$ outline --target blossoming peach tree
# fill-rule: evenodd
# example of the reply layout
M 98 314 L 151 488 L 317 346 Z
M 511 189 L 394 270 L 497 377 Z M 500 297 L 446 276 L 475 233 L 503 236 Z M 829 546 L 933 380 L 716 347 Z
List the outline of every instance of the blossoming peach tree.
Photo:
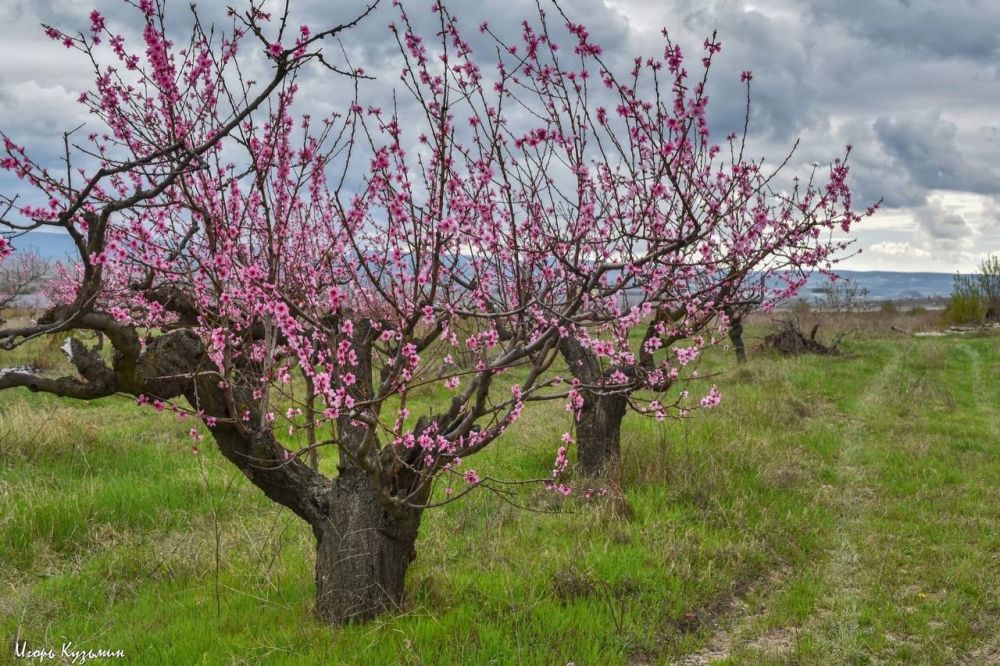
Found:
M 580 177 L 568 192 L 552 184 L 558 204 L 545 213 L 607 228 L 606 239 L 620 233 L 627 247 L 611 246 L 611 255 L 628 258 L 611 297 L 595 299 L 585 321 L 567 322 L 558 346 L 572 380 L 567 408 L 573 412 L 580 471 L 589 476 L 613 478 L 620 458 L 621 423 L 628 410 L 660 419 L 718 405 L 722 397 L 714 385 L 692 405 L 686 403 L 697 372 L 692 365 L 706 346 L 717 344 L 751 306 L 768 310 L 795 295 L 814 271 L 829 273 L 851 243 L 845 237 L 854 224 L 877 209 L 871 205 L 861 215 L 853 210 L 845 155 L 834 160 L 824 181 L 814 168 L 804 183 L 783 173 L 795 149 L 773 169 L 745 157 L 752 73 L 741 72 L 748 93 L 743 132 L 730 134 L 722 147 L 709 141 L 706 84 L 714 55 L 722 49 L 715 35 L 705 40 L 700 74 L 692 83 L 680 49 L 663 30 L 663 58 L 636 59 L 623 77 L 615 73 L 585 28 L 559 12 L 567 30 L 576 39 L 572 58 L 563 56 L 541 12 L 540 28 L 524 25 L 522 46 L 496 42 L 509 61 L 498 66 L 517 87 L 505 93 L 530 110 L 539 127 L 514 141 L 531 147 L 572 138 L 574 150 L 556 159 Z M 669 240 L 681 241 L 640 268 L 631 259 Z M 590 189 L 591 173 L 600 186 Z
M 689 409 L 684 393 L 670 388 L 692 379 L 684 366 L 715 339 L 699 333 L 742 295 L 748 275 L 782 255 L 804 268 L 825 261 L 835 248 L 820 233 L 854 223 L 842 163 L 833 168 L 828 185 L 781 193 L 732 138 L 728 157 L 708 140 L 704 79 L 690 86 L 680 50 L 666 39 L 663 56 L 640 61 L 620 79 L 582 26 L 544 13 L 523 24 L 519 43 L 506 43 L 484 24 L 475 39 L 492 57 L 476 53 L 445 6 L 431 6 L 435 27 L 425 36 L 399 3 L 391 30 L 401 49 L 400 94 L 387 109 L 365 102 L 366 75 L 355 67 L 330 63 L 319 46 L 358 21 L 315 32 L 252 5 L 223 37 L 195 22 L 190 42 L 178 49 L 165 34 L 162 5 L 144 0 L 136 6 L 144 18 L 142 53 L 132 51 L 95 11 L 90 32 L 72 36 L 50 28 L 49 35 L 82 52 L 95 66 L 95 86 L 79 99 L 105 127 L 77 149 L 94 166 L 55 174 L 5 135 L 3 166 L 41 193 L 37 203 L 14 200 L 2 223 L 9 233 L 54 226 L 71 236 L 79 252 L 78 266 L 64 273 L 51 308 L 33 324 L 0 331 L 0 348 L 9 349 L 41 336 L 70 331 L 69 355 L 77 376 L 54 377 L 17 370 L 0 375 L 0 389 L 21 387 L 84 400 L 124 393 L 143 405 L 191 414 L 205 426 L 190 430 L 196 444 L 207 431 L 225 457 L 269 497 L 308 522 L 316 536 L 316 610 L 328 623 L 362 621 L 399 606 L 423 511 L 475 490 L 503 491 L 504 481 L 477 474 L 466 459 L 493 444 L 538 400 L 564 400 L 581 445 L 602 427 L 618 428 L 627 402 L 660 417 Z M 339 110 L 321 119 L 298 111 L 299 71 L 309 61 L 321 62 L 348 81 Z M 315 450 L 334 446 L 340 463 L 332 479 L 317 470 Z M 565 493 L 568 456 L 564 445 L 545 484 Z M 110 360 L 87 345 L 83 333 L 99 331 L 114 347 Z M 246 63 L 270 68 L 263 84 L 244 78 Z M 719 391 L 711 386 L 693 399 L 706 408 L 718 403 Z M 719 44 L 707 41 L 704 72 Z M 611 414 L 594 427 L 593 410 Z

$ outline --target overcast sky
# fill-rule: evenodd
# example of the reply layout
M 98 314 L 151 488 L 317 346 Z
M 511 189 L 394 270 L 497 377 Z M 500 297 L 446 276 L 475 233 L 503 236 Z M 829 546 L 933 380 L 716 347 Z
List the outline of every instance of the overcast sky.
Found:
M 635 55 L 663 52 L 659 29 L 665 26 L 695 59 L 702 40 L 717 28 L 724 48 L 713 69 L 710 106 L 713 135 L 720 139 L 741 121 L 744 102 L 738 73 L 753 70 L 752 153 L 779 162 L 798 138 L 801 142 L 790 167 L 800 171 L 813 162 L 827 163 L 852 143 L 852 184 L 859 205 L 883 198 L 883 209 L 857 229 L 859 254 L 843 268 L 940 271 L 971 270 L 982 257 L 1000 249 L 1000 0 L 562 0 L 563 9 L 589 27 L 595 41 L 623 62 Z M 72 29 L 86 28 L 88 11 L 97 7 L 113 21 L 124 14 L 119 0 L 0 0 L 0 128 L 39 155 L 53 154 L 61 142 L 60 133 L 88 119 L 74 100 L 90 81 L 79 55 L 43 37 L 41 21 Z M 385 27 L 395 14 L 387 3 L 362 26 L 343 39 L 354 60 L 392 86 L 398 69 Z M 512 35 L 520 18 L 532 16 L 534 0 L 508 0 L 470 3 L 450 2 L 470 32 L 484 20 Z M 362 3 L 357 0 L 293 0 L 295 20 L 318 28 L 341 21 Z M 337 85 L 324 76 L 309 89 L 317 107 L 335 107 Z M 430 2 L 407 0 L 407 6 L 416 14 Z M 201 8 L 216 12 L 226 3 L 202 1 Z M 173 11 L 182 16 L 188 2 L 172 2 Z M 3 176 L 0 187 L 10 188 L 11 180 Z

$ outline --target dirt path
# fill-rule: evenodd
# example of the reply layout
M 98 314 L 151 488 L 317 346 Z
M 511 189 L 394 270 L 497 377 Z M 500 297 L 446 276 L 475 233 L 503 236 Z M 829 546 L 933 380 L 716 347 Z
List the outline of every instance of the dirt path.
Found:
M 744 644 L 749 644 L 760 651 L 770 653 L 783 653 L 794 644 L 794 635 L 784 630 L 769 632 L 750 641 L 754 622 L 761 614 L 746 601 L 750 594 L 766 590 L 772 594 L 784 584 L 790 572 L 786 570 L 773 572 L 765 579 L 750 587 L 747 592 L 729 599 L 725 607 L 713 623 L 714 631 L 707 645 L 699 651 L 687 655 L 675 662 L 681 666 L 706 666 L 729 658 L 735 648 Z

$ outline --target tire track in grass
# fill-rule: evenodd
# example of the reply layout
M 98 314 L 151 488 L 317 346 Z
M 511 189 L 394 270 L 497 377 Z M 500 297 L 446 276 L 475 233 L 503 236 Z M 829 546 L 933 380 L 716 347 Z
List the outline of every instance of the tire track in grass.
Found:
M 857 656 L 858 618 L 863 601 L 858 535 L 865 530 L 867 508 L 876 500 L 878 490 L 869 480 L 862 456 L 870 440 L 871 422 L 880 415 L 886 396 L 891 395 L 892 380 L 900 373 L 904 357 L 913 352 L 913 343 L 887 346 L 892 355 L 886 359 L 880 371 L 869 379 L 864 390 L 848 409 L 840 432 L 842 444 L 834 464 L 838 476 L 836 486 L 826 490 L 831 496 L 824 499 L 838 514 L 837 529 L 832 539 L 833 545 L 824 565 L 817 573 L 825 592 L 819 596 L 809 617 L 797 626 L 774 628 L 755 638 L 748 646 L 758 657 L 770 659 L 787 659 L 798 646 L 800 635 L 814 633 L 823 628 L 814 625 L 832 624 L 836 629 L 835 644 L 851 652 L 843 661 L 850 662 Z M 828 663 L 835 663 L 832 652 Z
M 965 464 L 962 452 L 945 459 L 935 456 L 932 445 L 945 443 L 941 434 L 924 434 L 923 429 L 935 422 L 955 428 L 974 415 L 995 414 L 995 409 L 983 402 L 985 383 L 981 351 L 972 340 L 950 338 L 945 341 L 906 341 L 898 346 L 877 379 L 869 387 L 846 428 L 839 466 L 842 476 L 835 504 L 842 511 L 833 552 L 821 578 L 824 592 L 803 627 L 811 642 L 812 657 L 822 653 L 825 663 L 959 663 L 963 650 L 968 663 L 996 663 L 996 635 L 981 655 L 972 655 L 959 643 L 943 642 L 949 605 L 962 603 L 949 582 L 942 582 L 929 557 L 958 557 L 960 541 L 945 528 L 935 532 L 938 511 L 961 514 L 960 499 L 970 488 L 961 484 L 943 494 L 952 482 L 945 479 Z M 972 394 L 973 399 L 948 412 L 936 415 L 927 386 L 928 378 Z M 987 419 L 986 433 L 996 441 L 996 419 Z M 971 619 L 968 609 L 953 617 L 959 622 Z M 960 358 L 958 368 L 945 357 Z
M 995 441 L 1000 440 L 1000 428 L 994 404 L 988 400 L 984 400 L 984 396 L 993 392 L 988 381 L 983 372 L 983 351 L 975 344 L 966 344 L 964 348 L 970 353 L 972 362 L 973 394 L 976 413 L 987 413 L 993 415 L 987 422 L 991 438 Z
M 893 348 L 896 353 L 868 382 L 864 392 L 852 406 L 847 415 L 849 426 L 845 431 L 844 444 L 839 451 L 836 466 L 841 477 L 835 496 L 827 501 L 842 512 L 835 548 L 828 561 L 827 569 L 822 575 L 822 580 L 837 580 L 841 586 L 839 591 L 845 590 L 844 581 L 856 579 L 858 553 L 850 536 L 848 525 L 860 525 L 863 521 L 856 503 L 847 500 L 863 493 L 867 487 L 862 466 L 857 458 L 863 449 L 863 436 L 869 416 L 880 396 L 885 395 L 891 378 L 900 369 L 903 355 Z M 755 631 L 754 622 L 766 616 L 767 598 L 761 603 L 764 607 L 754 611 L 746 601 L 747 593 L 730 599 L 727 610 L 715 622 L 714 632 L 704 647 L 697 651 L 683 656 L 673 663 L 685 666 L 704 666 L 729 659 L 735 651 L 742 647 L 750 648 L 760 657 L 773 659 L 787 656 L 798 644 L 799 629 L 795 627 L 777 627 L 761 632 Z M 759 587 L 769 587 L 766 597 L 772 597 L 793 578 L 796 572 L 782 571 L 775 573 L 750 589 L 755 592 Z M 860 591 L 860 587 L 854 587 L 855 594 Z M 856 600 L 852 607 L 856 610 Z
M 858 633 L 857 617 L 861 601 L 859 577 L 859 551 L 854 537 L 865 525 L 864 510 L 873 500 L 874 487 L 867 481 L 865 467 L 861 457 L 869 437 L 871 419 L 878 416 L 884 396 L 888 395 L 892 379 L 901 371 L 903 354 L 898 347 L 892 346 L 894 355 L 871 381 L 862 397 L 858 402 L 844 432 L 844 444 L 840 450 L 837 467 L 841 476 L 838 496 L 832 499 L 840 511 L 835 546 L 822 578 L 833 595 L 833 612 L 842 617 L 835 625 L 845 629 L 844 641 L 853 643 Z M 906 345 L 908 354 L 912 352 L 912 343 Z
M 986 419 L 990 442 L 1000 442 L 1000 428 L 997 416 L 996 402 L 983 398 L 997 392 L 991 386 L 983 371 L 983 351 L 974 343 L 965 345 L 965 350 L 971 354 L 972 368 L 973 399 L 976 413 L 989 415 Z M 992 636 L 986 637 L 982 644 L 970 652 L 967 656 L 969 663 L 991 666 L 1000 664 L 1000 631 L 995 631 Z M 1000 618 L 995 618 L 998 627 L 1000 625 Z
M 760 614 L 752 610 L 747 598 L 769 587 L 767 594 L 771 594 L 785 584 L 789 571 L 781 569 L 775 571 L 749 586 L 742 592 L 725 601 L 725 607 L 721 615 L 713 622 L 714 632 L 705 646 L 696 652 L 685 655 L 674 662 L 680 666 L 705 666 L 728 658 L 741 642 L 748 626 Z
M 825 466 L 834 476 L 817 499 L 838 517 L 825 539 L 830 548 L 814 570 L 799 570 L 787 579 L 807 578 L 816 591 L 800 619 L 784 620 L 779 591 L 772 590 L 758 602 L 756 614 L 742 600 L 718 621 L 716 632 L 702 650 L 686 656 L 678 663 L 815 663 L 830 664 L 923 663 L 1000 664 L 1000 633 L 983 629 L 998 622 L 987 592 L 982 599 L 960 590 L 996 584 L 990 575 L 991 543 L 950 529 L 943 515 L 966 521 L 986 509 L 985 521 L 997 521 L 989 499 L 998 494 L 995 478 L 977 464 L 995 466 L 1000 432 L 1000 387 L 996 384 L 997 358 L 995 348 L 983 340 L 951 338 L 943 341 L 906 340 L 871 347 L 870 361 L 877 359 L 883 366 L 869 374 L 858 369 L 856 398 L 843 401 L 836 454 Z M 951 433 L 975 444 L 972 448 L 946 449 Z M 947 569 L 961 564 L 962 557 L 972 557 L 978 569 Z M 958 391 L 958 404 L 949 391 Z

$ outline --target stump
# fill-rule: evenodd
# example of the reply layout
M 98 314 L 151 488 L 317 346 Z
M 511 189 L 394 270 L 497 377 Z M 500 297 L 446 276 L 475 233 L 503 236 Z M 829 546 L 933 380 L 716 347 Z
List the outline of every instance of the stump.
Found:
M 798 323 L 790 319 L 779 321 L 776 331 L 764 337 L 763 342 L 764 348 L 774 350 L 784 355 L 795 355 L 807 353 L 825 355 L 839 354 L 838 347 L 845 334 L 839 334 L 831 345 L 826 345 L 819 341 L 816 336 L 820 325 L 818 323 L 813 326 L 808 336 L 803 333 Z

